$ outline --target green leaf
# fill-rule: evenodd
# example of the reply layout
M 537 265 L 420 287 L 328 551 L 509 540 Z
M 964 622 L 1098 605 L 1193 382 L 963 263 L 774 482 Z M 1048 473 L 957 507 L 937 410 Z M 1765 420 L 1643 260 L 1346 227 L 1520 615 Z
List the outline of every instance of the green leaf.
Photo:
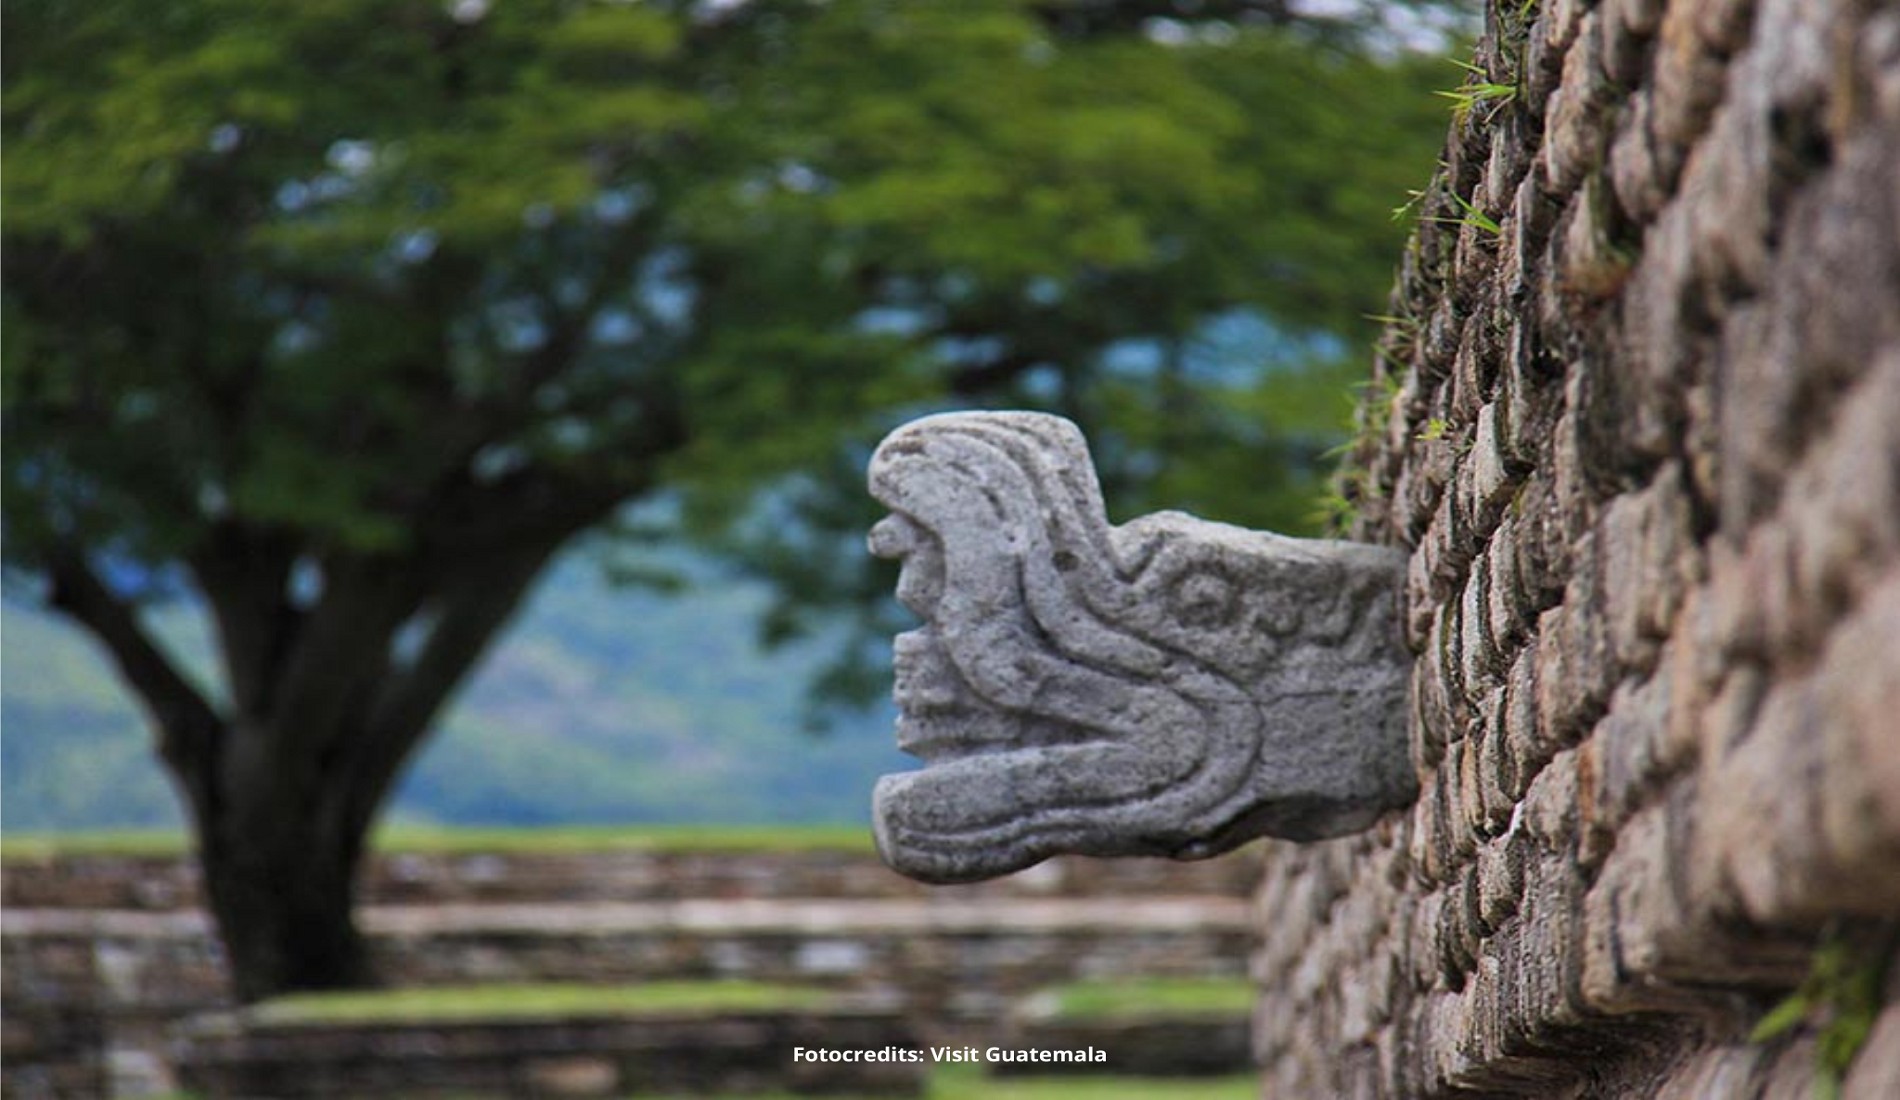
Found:
M 1806 1021 L 1813 1007 L 1811 1000 L 1804 992 L 1797 992 L 1777 1004 L 1751 1029 L 1748 1042 L 1756 1044 L 1769 1042 L 1789 1032 Z

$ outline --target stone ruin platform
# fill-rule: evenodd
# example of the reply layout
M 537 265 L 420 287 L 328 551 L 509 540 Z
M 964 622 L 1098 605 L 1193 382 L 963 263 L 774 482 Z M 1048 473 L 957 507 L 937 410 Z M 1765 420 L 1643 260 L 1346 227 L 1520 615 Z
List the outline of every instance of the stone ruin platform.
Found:
M 1024 997 L 1052 985 L 1108 977 L 1243 978 L 1253 941 L 1248 893 L 1258 860 L 1247 853 L 1202 864 L 1058 860 L 1013 879 L 971 888 L 924 888 L 881 870 L 869 853 L 792 854 L 775 878 L 772 855 L 734 854 L 660 858 L 640 852 L 561 857 L 546 868 L 526 857 L 462 854 L 381 860 L 361 920 L 379 971 L 394 988 L 536 982 L 610 984 L 731 979 L 823 989 L 848 1001 L 848 1020 L 795 1012 L 772 1019 L 753 1016 L 740 1033 L 779 1062 L 810 1028 L 835 1047 L 862 1028 L 865 1043 L 941 1044 L 1109 1045 L 1111 1073 L 1171 1072 L 1165 1059 L 1150 1066 L 1140 1052 L 1157 1047 L 1115 1023 L 1095 1039 L 1042 1036 L 1011 1011 Z M 96 858 L 70 866 L 7 866 L 7 909 L 0 917 L 0 977 L 3 981 L 6 1097 L 146 1095 L 176 1085 L 212 1095 L 257 1095 L 245 1081 L 306 1058 L 314 1081 L 332 1072 L 368 1075 L 311 1095 L 372 1095 L 371 1080 L 410 1081 L 426 1059 L 515 1044 L 500 1095 L 554 1095 L 550 1080 L 580 1091 L 609 1079 L 621 1095 L 653 1078 L 625 1022 L 599 1018 L 335 1032 L 232 1026 L 220 958 L 187 866 Z M 725 1017 L 660 1024 L 643 1017 L 637 1030 L 668 1036 L 659 1049 L 718 1049 L 720 1039 L 684 1039 L 692 1028 L 727 1035 Z M 1229 1050 L 1229 1070 L 1245 1071 L 1245 1044 L 1222 1044 L 1200 1023 L 1186 1048 Z M 772 1087 L 852 1094 L 852 1080 L 822 1075 Z M 717 893 L 669 897 L 667 871 L 683 886 Z M 741 1079 L 756 1072 L 738 1057 L 723 1060 Z M 793 890 L 834 891 L 827 896 L 783 896 Z M 622 900 L 604 899 L 603 876 Z

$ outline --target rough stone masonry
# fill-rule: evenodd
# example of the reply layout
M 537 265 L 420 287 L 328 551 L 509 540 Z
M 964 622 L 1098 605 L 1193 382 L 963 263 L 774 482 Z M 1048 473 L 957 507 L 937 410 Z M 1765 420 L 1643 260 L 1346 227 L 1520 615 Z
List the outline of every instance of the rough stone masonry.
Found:
M 1256 1046 L 1269 1096 L 1806 1097 L 1824 1079 L 1865 1100 L 1900 1096 L 1900 967 L 1891 964 L 1900 899 L 1900 6 L 1871 0 L 1501 0 L 1490 8 L 1477 63 L 1514 96 L 1474 100 L 1458 119 L 1404 262 L 1345 488 L 1358 507 L 1351 535 L 1409 553 L 1404 619 L 1412 655 L 1410 741 L 1422 788 L 1417 803 L 1356 838 L 1270 850 L 1263 887 Z M 1760 1019 L 1806 982 L 1781 1025 L 1752 1036 Z

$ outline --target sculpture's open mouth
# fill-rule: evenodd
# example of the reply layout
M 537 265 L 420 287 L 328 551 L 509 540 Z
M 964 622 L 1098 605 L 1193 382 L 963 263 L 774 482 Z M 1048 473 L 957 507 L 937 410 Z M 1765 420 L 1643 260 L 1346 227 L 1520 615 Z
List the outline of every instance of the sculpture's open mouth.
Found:
M 899 712 L 895 735 L 899 749 L 930 763 L 966 756 L 981 749 L 981 742 L 991 739 L 972 736 L 973 732 L 986 728 L 969 720 L 970 706 L 962 696 L 948 660 L 929 627 L 898 634 L 893 643 L 894 700 Z
M 1005 732 L 971 724 L 968 710 L 956 708 L 941 712 L 901 710 L 896 723 L 896 743 L 900 750 L 921 760 L 928 766 L 1011 749 Z
M 978 756 L 1006 756 L 1031 753 L 1054 746 L 1079 745 L 1104 740 L 1101 730 L 1039 718 L 1030 713 L 1008 710 L 977 696 L 960 676 L 934 628 L 924 627 L 896 635 L 893 646 L 894 700 L 897 707 L 896 738 L 898 749 L 922 760 L 927 767 Z

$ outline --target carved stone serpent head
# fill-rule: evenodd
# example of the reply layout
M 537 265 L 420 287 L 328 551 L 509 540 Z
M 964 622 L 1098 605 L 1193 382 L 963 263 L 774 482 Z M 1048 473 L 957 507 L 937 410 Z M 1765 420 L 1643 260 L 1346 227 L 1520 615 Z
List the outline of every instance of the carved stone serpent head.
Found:
M 1263 834 L 1308 840 L 1358 830 L 1415 793 L 1404 722 L 1409 656 L 1399 636 L 1396 601 L 1405 557 L 1398 550 L 1343 542 L 1292 539 L 1165 512 L 1110 526 L 1084 439 L 1071 422 L 1041 413 L 950 413 L 909 423 L 883 441 L 869 467 L 870 492 L 893 513 L 870 532 L 871 552 L 903 562 L 896 595 L 924 624 L 894 640 L 899 747 L 923 760 L 922 770 L 884 776 L 873 797 L 880 852 L 895 870 L 928 882 L 966 881 L 1012 872 L 1058 853 L 1210 857 Z

